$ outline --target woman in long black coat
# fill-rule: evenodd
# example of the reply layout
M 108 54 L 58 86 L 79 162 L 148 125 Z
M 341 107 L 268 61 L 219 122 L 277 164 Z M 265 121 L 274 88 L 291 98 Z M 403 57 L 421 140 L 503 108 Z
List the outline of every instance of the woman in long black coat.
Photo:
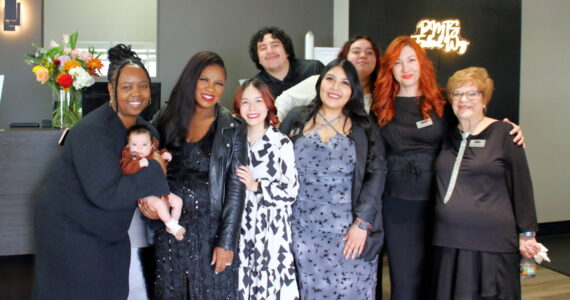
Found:
M 126 299 L 128 295 L 128 276 L 130 256 L 130 240 L 127 232 L 136 206 L 136 200 L 151 195 L 161 195 L 169 193 L 169 188 L 163 172 L 164 162 L 159 157 L 149 162 L 149 166 L 132 175 L 123 175 L 120 166 L 121 151 L 126 142 L 127 129 L 136 124 L 151 125 L 138 116 L 150 102 L 150 78 L 140 59 L 126 46 L 118 45 L 109 50 L 110 66 L 108 76 L 111 99 L 108 105 L 104 105 L 95 110 L 74 126 L 66 140 L 63 152 L 56 162 L 49 178 L 36 201 L 34 211 L 36 245 L 34 299 Z

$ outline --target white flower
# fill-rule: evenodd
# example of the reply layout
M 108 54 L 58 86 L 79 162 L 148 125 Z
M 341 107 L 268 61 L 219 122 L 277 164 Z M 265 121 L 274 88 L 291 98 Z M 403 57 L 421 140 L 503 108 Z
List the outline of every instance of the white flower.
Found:
M 88 87 L 94 84 L 95 83 L 95 79 L 81 67 L 76 67 L 72 69 L 69 72 L 73 79 L 73 85 L 75 89 L 79 90 L 83 88 Z
M 63 41 L 65 44 L 69 43 L 69 36 L 70 38 L 69 34 L 63 34 Z
M 52 40 L 51 40 L 49 44 L 51 48 L 54 48 L 59 46 L 59 45 L 56 41 Z

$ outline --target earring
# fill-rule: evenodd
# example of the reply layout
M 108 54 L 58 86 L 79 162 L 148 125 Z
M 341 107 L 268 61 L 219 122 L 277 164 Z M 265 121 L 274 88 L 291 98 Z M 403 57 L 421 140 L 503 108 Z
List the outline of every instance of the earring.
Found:
M 149 102 L 148 106 L 150 106 L 152 102 L 152 97 L 149 97 Z

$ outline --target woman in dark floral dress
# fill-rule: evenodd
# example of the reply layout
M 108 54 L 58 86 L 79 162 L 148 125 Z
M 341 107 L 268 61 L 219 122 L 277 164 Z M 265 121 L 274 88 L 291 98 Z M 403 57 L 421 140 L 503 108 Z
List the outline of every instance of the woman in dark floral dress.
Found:
M 338 59 L 329 63 L 317 81 L 318 95 L 310 106 L 293 109 L 280 127 L 283 132 L 289 134 L 294 142 L 295 155 L 300 184 L 299 195 L 293 209 L 293 247 L 298 275 L 301 299 L 374 299 L 378 254 L 382 244 L 381 200 L 379 196 L 383 188 L 385 169 L 383 143 L 378 141 L 377 128 L 370 121 L 363 107 L 362 92 L 354 66 L 348 60 Z

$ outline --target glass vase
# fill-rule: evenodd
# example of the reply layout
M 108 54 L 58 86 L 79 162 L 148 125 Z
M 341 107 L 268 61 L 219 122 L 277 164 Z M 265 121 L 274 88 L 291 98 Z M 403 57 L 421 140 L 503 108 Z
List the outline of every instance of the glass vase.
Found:
M 54 91 L 53 95 L 54 105 L 54 109 L 52 119 L 52 127 L 57 128 L 70 128 L 81 119 L 82 113 L 81 92 L 71 88 L 68 90 L 60 90 Z

